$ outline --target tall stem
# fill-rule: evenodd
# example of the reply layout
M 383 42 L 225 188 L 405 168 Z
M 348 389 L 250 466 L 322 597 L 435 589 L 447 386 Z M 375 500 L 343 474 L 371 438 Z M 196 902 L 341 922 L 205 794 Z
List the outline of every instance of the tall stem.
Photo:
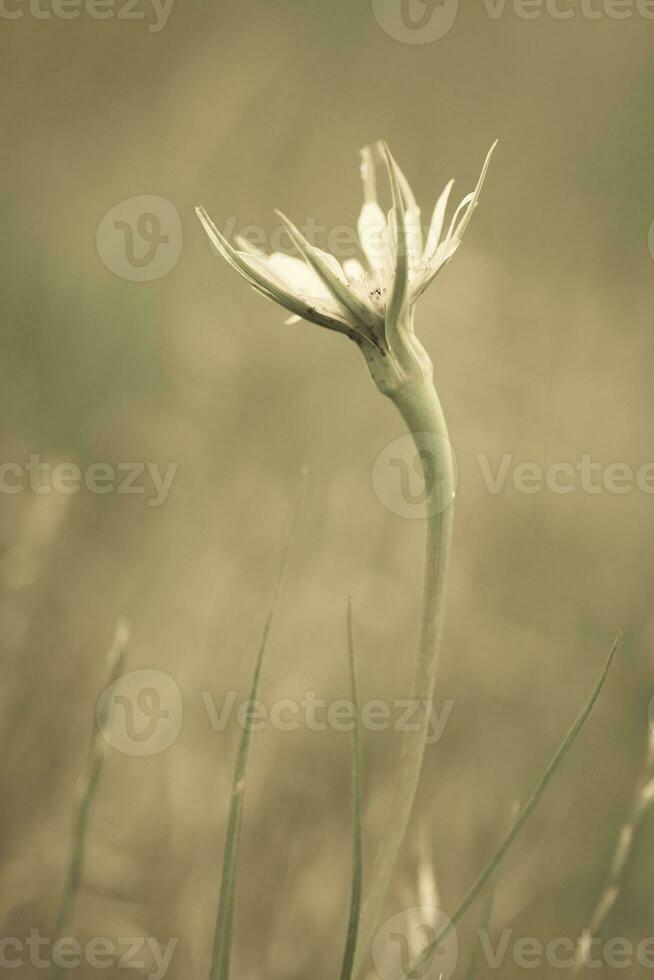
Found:
M 443 412 L 430 377 L 401 387 L 390 395 L 408 427 L 422 463 L 426 487 L 427 526 L 420 640 L 411 696 L 415 703 L 430 702 L 433 698 L 444 617 L 446 581 L 451 543 L 453 516 L 454 476 L 453 459 Z M 407 830 L 419 782 L 427 733 L 428 716 L 424 706 L 418 713 L 419 721 L 403 734 L 399 771 L 388 807 L 383 835 L 375 856 L 367 898 L 363 907 L 359 949 L 355 972 L 359 973 L 365 963 L 379 920 L 401 846 Z

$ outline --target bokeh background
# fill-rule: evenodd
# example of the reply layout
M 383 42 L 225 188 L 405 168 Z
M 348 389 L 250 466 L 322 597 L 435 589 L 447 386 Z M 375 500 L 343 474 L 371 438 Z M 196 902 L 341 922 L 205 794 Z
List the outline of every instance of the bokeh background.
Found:
M 149 32 L 155 14 L 142 3 L 145 19 L 39 18 L 29 10 L 0 24 L 2 105 L 0 433 L 2 462 L 47 461 L 178 464 L 172 488 L 162 507 L 149 507 L 146 495 L 3 493 L 0 502 L 0 608 L 2 743 L 0 908 L 3 936 L 51 935 L 68 853 L 69 824 L 115 623 L 123 615 L 133 624 L 128 666 L 167 672 L 181 691 L 185 721 L 173 746 L 147 758 L 110 750 L 89 831 L 89 853 L 75 920 L 75 936 L 179 938 L 169 978 L 207 977 L 229 786 L 239 728 L 232 717 L 223 732 L 212 730 L 202 691 L 220 707 L 230 690 L 244 699 L 290 505 L 302 465 L 311 473 L 262 688 L 262 699 L 348 697 L 344 606 L 350 593 L 355 607 L 361 699 L 393 699 L 408 694 L 417 635 L 423 526 L 389 511 L 372 487 L 373 460 L 402 430 L 401 420 L 373 388 L 358 352 L 346 339 L 303 322 L 292 327 L 213 255 L 192 210 L 203 203 L 219 224 L 275 226 L 273 208 L 332 227 L 354 223 L 360 204 L 358 147 L 387 138 L 428 214 L 447 179 L 455 175 L 459 198 L 472 187 L 491 140 L 501 140 L 481 202 L 460 252 L 420 303 L 416 325 L 434 363 L 460 466 L 449 608 L 435 707 L 454 702 L 442 739 L 429 748 L 415 819 L 387 906 L 391 917 L 416 893 L 417 842 L 425 827 L 432 841 L 442 907 L 450 913 L 498 841 L 515 800 L 525 798 L 582 703 L 619 628 L 625 629 L 624 647 L 592 720 L 502 870 L 494 911 L 494 935 L 575 938 L 592 913 L 642 765 L 653 685 L 652 494 L 518 493 L 509 478 L 499 494 L 489 493 L 476 455 L 496 470 L 505 453 L 518 462 L 624 462 L 635 470 L 652 459 L 654 261 L 647 242 L 654 215 L 652 19 L 586 16 L 576 3 L 570 19 L 519 17 L 510 4 L 494 19 L 482 3 L 462 4 L 450 32 L 431 43 L 409 44 L 388 35 L 369 2 L 175 0 L 165 27 Z M 233 971 L 238 978 L 333 979 L 339 967 L 347 911 L 350 857 L 349 738 L 345 733 L 302 728 L 294 733 L 267 728 L 253 738 L 239 876 Z M 134 281 L 104 263 L 96 240 L 101 219 L 120 202 L 143 195 L 163 196 L 180 216 L 175 267 L 153 281 Z M 654 934 L 654 827 L 646 823 L 605 934 L 638 940 Z M 372 854 L 398 758 L 399 734 L 366 732 L 364 741 L 367 857 Z M 478 912 L 474 908 L 459 931 L 463 977 Z M 508 955 L 501 976 L 523 976 Z M 28 964 L 13 976 L 43 976 Z M 543 965 L 532 976 L 560 975 Z M 499 975 L 481 962 L 478 976 Z M 116 228 L 116 256 L 126 239 Z

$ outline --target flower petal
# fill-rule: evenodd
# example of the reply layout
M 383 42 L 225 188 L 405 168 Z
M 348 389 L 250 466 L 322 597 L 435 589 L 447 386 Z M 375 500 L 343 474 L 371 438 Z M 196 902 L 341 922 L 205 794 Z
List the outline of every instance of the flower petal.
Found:
M 343 264 L 343 269 L 349 281 L 354 279 L 359 280 L 365 279 L 365 270 L 359 260 L 354 258 L 346 259 Z
M 474 193 L 468 193 L 459 204 L 451 220 L 447 235 L 444 241 L 448 241 L 455 237 L 460 237 L 456 232 L 458 219 L 461 212 L 468 208 L 474 197 Z
M 293 289 L 304 295 L 321 296 L 327 300 L 331 300 L 331 295 L 315 272 L 305 261 L 281 252 L 274 252 L 268 259 L 269 264 L 279 277 Z
M 394 160 L 395 171 L 405 204 L 406 211 L 405 220 L 407 232 L 407 245 L 410 259 L 414 265 L 418 264 L 423 252 L 423 245 L 421 221 L 421 212 L 409 183 L 399 165 Z
M 365 202 L 359 216 L 357 229 L 361 247 L 370 268 L 374 270 L 383 269 L 385 264 L 385 253 L 384 230 L 386 226 L 386 218 L 379 204 L 375 202 Z
M 272 266 L 269 258 L 246 253 L 235 253 L 246 269 L 251 272 L 252 278 L 257 280 L 258 287 L 271 294 L 273 299 L 304 318 L 308 310 L 317 311 L 332 320 L 338 320 L 345 326 L 349 326 L 349 321 L 343 316 L 330 295 L 321 295 L 320 283 L 317 283 L 318 291 L 314 293 L 307 291 L 296 292 L 277 272 Z
M 424 252 L 424 256 L 426 260 L 431 259 L 434 255 L 441 239 L 449 197 L 455 180 L 451 180 L 447 185 L 441 194 L 435 206 Z
M 353 326 L 362 325 L 369 328 L 375 327 L 380 319 L 369 306 L 353 294 L 348 285 L 346 276 L 335 258 L 310 244 L 295 225 L 282 212 L 276 211 L 283 222 L 296 248 L 321 279 L 335 301 L 353 320 Z
M 247 252 L 261 256 L 266 254 L 264 250 L 257 245 L 250 241 L 244 236 L 240 234 L 237 234 L 234 239 L 240 251 Z
M 437 275 L 453 256 L 461 244 L 461 240 L 455 237 L 443 241 L 438 247 L 434 256 L 424 266 L 412 282 L 410 303 L 415 303 Z
M 395 327 L 405 305 L 408 291 L 408 258 L 407 233 L 405 217 L 406 209 L 395 162 L 386 144 L 382 144 L 382 150 L 387 167 L 393 202 L 393 227 L 396 246 L 395 251 L 395 268 L 392 288 L 387 307 L 386 322 L 388 326 Z
M 322 300 L 314 302 L 309 298 L 299 297 L 288 291 L 284 285 L 268 264 L 268 260 L 252 253 L 238 252 L 220 232 L 203 208 L 196 208 L 196 212 L 211 242 L 218 253 L 259 293 L 296 315 L 325 327 L 344 333 L 352 332 L 351 326 L 345 319 L 325 308 Z
M 376 177 L 376 172 L 373 146 L 369 145 L 362 148 L 360 152 L 361 159 L 360 168 L 360 172 L 363 185 L 364 197 L 364 202 L 378 204 Z
M 476 187 L 474 192 L 471 196 L 471 202 L 459 225 L 455 230 L 454 234 L 460 241 L 471 219 L 473 213 L 477 206 L 479 199 L 488 171 L 493 154 L 499 142 L 497 139 L 491 147 L 487 155 Z

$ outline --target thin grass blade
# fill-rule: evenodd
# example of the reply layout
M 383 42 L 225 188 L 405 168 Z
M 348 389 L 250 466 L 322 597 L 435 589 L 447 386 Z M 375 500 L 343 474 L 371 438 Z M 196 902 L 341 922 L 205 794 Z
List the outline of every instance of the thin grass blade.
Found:
M 340 978 L 340 980 L 351 980 L 357 944 L 361 904 L 363 868 L 363 831 L 362 766 L 360 736 L 360 722 L 358 704 L 356 672 L 356 664 L 352 602 L 348 599 L 347 616 L 347 629 L 350 682 L 354 721 L 351 744 L 352 768 L 353 853 L 352 858 L 352 873 L 350 907 L 346 943 Z
M 600 675 L 587 702 L 568 732 L 548 766 L 531 796 L 525 804 L 496 852 L 487 864 L 464 898 L 445 929 L 429 944 L 418 959 L 400 979 L 406 980 L 410 977 L 420 975 L 419 972 L 430 959 L 436 949 L 452 931 L 463 917 L 496 871 L 525 824 L 538 805 L 549 783 L 571 749 L 589 717 L 607 678 L 613 660 L 622 642 L 623 632 L 619 631 Z
M 496 888 L 495 883 L 492 883 L 483 904 L 479 920 L 477 937 L 473 945 L 468 968 L 466 975 L 466 980 L 475 980 L 477 969 L 479 953 L 479 933 L 489 931 Z
M 217 923 L 215 932 L 210 976 L 211 980 L 228 980 L 229 975 L 238 850 L 242 818 L 246 773 L 251 737 L 251 727 L 247 722 L 243 726 L 238 748 L 231 795 L 224 853 Z M 281 556 L 268 612 L 261 635 L 251 685 L 249 703 L 256 701 L 262 667 L 287 568 L 296 520 L 306 485 L 307 473 L 303 471 L 299 487 L 291 512 L 284 538 Z
M 72 923 L 76 898 L 83 871 L 87 832 L 95 794 L 100 780 L 106 752 L 106 744 L 103 733 L 110 721 L 111 703 L 101 701 L 98 713 L 94 719 L 87 760 L 78 785 L 72 824 L 70 855 L 65 883 L 58 911 L 56 925 L 56 935 L 61 938 Z M 122 619 L 117 624 L 112 643 L 107 655 L 108 669 L 106 687 L 112 685 L 123 672 L 130 634 L 129 625 Z M 60 976 L 61 968 L 55 967 L 53 978 Z

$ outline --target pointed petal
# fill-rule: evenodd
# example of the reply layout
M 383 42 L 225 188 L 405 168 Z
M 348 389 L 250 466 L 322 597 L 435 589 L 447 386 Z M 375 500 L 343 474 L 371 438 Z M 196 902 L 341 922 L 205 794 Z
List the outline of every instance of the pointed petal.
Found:
M 368 201 L 363 206 L 358 221 L 358 234 L 362 250 L 371 269 L 382 269 L 384 265 L 384 249 L 383 234 L 386 224 L 385 216 L 380 206 L 375 202 Z
M 445 241 L 448 241 L 455 237 L 460 237 L 457 233 L 457 225 L 459 217 L 462 211 L 469 207 L 474 198 L 474 193 L 471 192 L 460 202 L 452 218 Z
M 399 165 L 394 161 L 396 174 L 405 204 L 406 212 L 407 242 L 410 258 L 414 265 L 418 263 L 423 253 L 423 245 L 421 221 L 421 213 L 412 190 L 408 181 Z
M 366 146 L 360 150 L 361 159 L 360 172 L 363 185 L 364 199 L 365 203 L 378 204 L 376 178 L 376 172 L 374 156 L 374 148 L 371 146 Z
M 346 277 L 336 259 L 321 250 L 314 247 L 307 240 L 298 229 L 283 213 L 276 211 L 278 215 L 284 224 L 294 244 L 307 263 L 313 268 L 340 308 L 353 319 L 355 325 L 362 324 L 368 327 L 373 327 L 378 324 L 378 318 L 371 308 L 354 295 L 349 288 Z
M 407 246 L 411 266 L 414 267 L 418 266 L 423 256 L 423 237 L 421 223 L 421 213 L 419 208 L 413 209 L 406 210 L 405 218 L 407 234 Z
M 240 252 L 235 254 L 255 280 L 258 288 L 271 294 L 273 299 L 301 317 L 306 318 L 308 310 L 320 313 L 332 320 L 339 320 L 345 326 L 349 325 L 348 319 L 343 316 L 331 296 L 323 293 L 320 283 L 311 283 L 318 286 L 317 292 L 297 290 L 282 278 L 273 267 L 269 258 Z
M 328 301 L 332 299 L 331 295 L 315 272 L 305 261 L 281 252 L 274 252 L 268 259 L 270 266 L 277 274 L 292 290 L 296 290 L 303 295 L 321 296 Z
M 440 242 L 444 225 L 447 206 L 452 188 L 454 184 L 454 180 L 450 180 L 438 199 L 434 210 L 426 244 L 424 252 L 425 259 L 431 259 L 435 253 Z
M 460 239 L 453 237 L 442 241 L 431 260 L 425 265 L 412 282 L 410 302 L 415 303 L 424 292 L 438 274 L 450 260 L 458 249 L 461 243 Z
M 406 209 L 407 211 L 414 210 L 419 210 L 416 200 L 409 183 L 403 172 L 395 160 L 395 170 L 405 203 Z
M 249 273 L 241 267 L 234 257 L 236 252 L 227 240 L 220 232 L 203 207 L 196 207 L 195 211 L 210 241 L 217 253 L 227 261 L 229 265 L 247 279 L 251 279 Z
M 479 199 L 488 171 L 493 154 L 499 142 L 497 139 L 491 147 L 487 155 L 475 190 L 472 196 L 471 202 L 463 218 L 454 233 L 460 241 L 471 219 L 473 213 L 477 206 Z
M 264 250 L 247 239 L 245 236 L 239 234 L 235 236 L 235 241 L 240 251 L 247 252 L 261 256 L 266 254 Z
M 344 260 L 343 269 L 349 281 L 353 279 L 361 280 L 365 279 L 365 271 L 361 263 L 355 258 Z
M 387 146 L 383 144 L 382 149 L 387 167 L 393 202 L 393 225 L 396 248 L 393 284 L 387 307 L 386 322 L 392 326 L 396 324 L 406 303 L 408 287 L 408 258 L 407 233 L 405 217 L 406 211 L 395 162 Z
M 351 327 L 346 321 L 324 309 L 321 300 L 314 302 L 309 298 L 295 296 L 287 290 L 267 263 L 266 259 L 251 253 L 238 252 L 220 232 L 203 208 L 196 208 L 196 212 L 211 242 L 218 253 L 259 293 L 296 315 L 325 327 L 344 333 L 351 332 Z

